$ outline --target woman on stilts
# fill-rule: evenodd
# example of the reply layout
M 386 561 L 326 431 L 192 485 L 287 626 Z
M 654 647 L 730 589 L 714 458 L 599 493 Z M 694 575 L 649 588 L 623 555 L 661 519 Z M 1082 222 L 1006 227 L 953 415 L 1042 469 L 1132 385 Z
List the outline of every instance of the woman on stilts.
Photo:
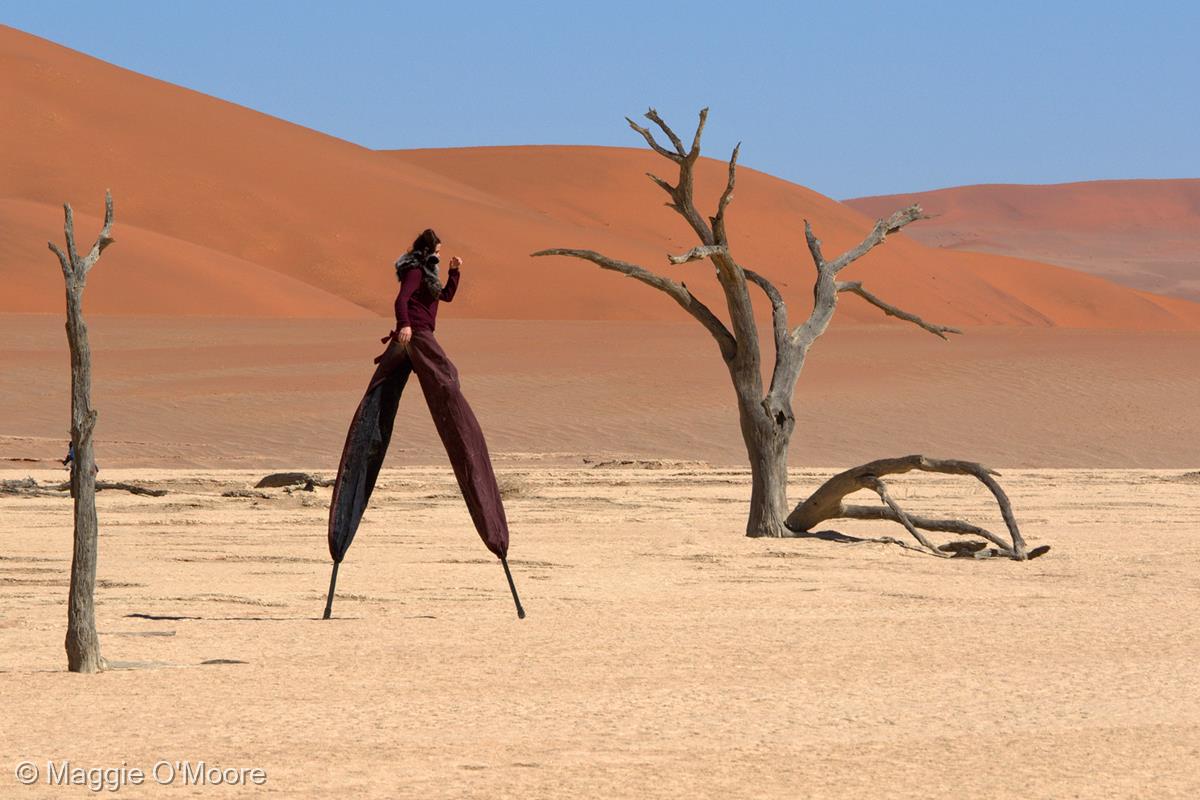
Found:
M 452 302 L 461 278 L 462 259 L 452 257 L 444 283 L 439 269 L 441 240 L 431 228 L 422 232 L 395 265 L 400 288 L 395 303 L 396 328 L 381 341 L 388 343 L 385 352 L 375 359 L 377 368 L 350 425 L 331 501 L 328 545 L 334 563 L 324 617 L 330 617 L 338 567 L 350 545 L 369 500 L 390 441 L 396 410 L 410 373 L 415 372 L 440 437 L 444 445 L 475 527 L 487 548 L 500 558 L 520 617 L 525 617 L 507 563 L 509 533 L 503 505 L 481 427 L 462 393 L 456 368 L 434 337 L 439 302 Z

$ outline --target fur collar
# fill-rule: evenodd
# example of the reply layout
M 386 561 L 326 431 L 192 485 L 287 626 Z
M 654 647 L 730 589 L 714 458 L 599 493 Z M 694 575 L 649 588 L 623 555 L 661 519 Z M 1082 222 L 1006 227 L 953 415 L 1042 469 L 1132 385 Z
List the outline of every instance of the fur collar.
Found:
M 423 283 L 432 294 L 434 298 L 440 297 L 443 287 L 439 273 L 440 257 L 436 254 L 422 255 L 409 250 L 396 261 L 395 266 L 398 280 L 402 280 L 405 273 L 412 269 L 420 269 L 423 274 Z

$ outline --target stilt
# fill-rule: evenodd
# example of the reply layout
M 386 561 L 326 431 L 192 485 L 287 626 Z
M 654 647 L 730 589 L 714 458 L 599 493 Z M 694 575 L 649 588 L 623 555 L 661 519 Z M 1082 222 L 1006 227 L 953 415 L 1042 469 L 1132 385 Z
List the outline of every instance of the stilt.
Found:
M 331 616 L 332 605 L 334 597 L 335 588 L 337 575 L 340 562 L 335 561 L 333 564 L 326 605 L 324 610 L 323 619 L 328 620 Z
M 502 558 L 501 560 L 512 595 L 516 606 L 517 614 L 519 619 L 524 619 L 526 615 L 519 598 L 506 558 Z

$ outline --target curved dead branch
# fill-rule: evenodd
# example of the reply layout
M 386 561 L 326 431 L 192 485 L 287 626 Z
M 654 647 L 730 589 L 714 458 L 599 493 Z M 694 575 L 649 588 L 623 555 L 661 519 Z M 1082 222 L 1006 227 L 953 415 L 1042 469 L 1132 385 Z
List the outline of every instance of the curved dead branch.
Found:
M 707 245 L 705 246 L 697 246 L 685 253 L 677 256 L 668 254 L 668 261 L 674 265 L 679 265 L 706 258 L 719 254 L 728 255 L 728 249 L 726 245 Z
M 590 261 L 603 268 L 619 272 L 660 290 L 672 297 L 676 302 L 703 325 L 716 340 L 724 358 L 728 361 L 732 359 L 736 351 L 736 343 L 732 334 L 704 303 L 694 296 L 684 284 L 659 275 L 637 265 L 611 258 L 590 250 L 559 248 L 551 248 L 533 253 L 533 257 L 552 256 L 568 256 Z
M 932 543 L 914 524 L 905 512 L 891 496 L 884 482 L 870 475 L 864 482 L 867 487 L 875 491 L 899 521 L 913 537 L 917 539 L 924 548 L 934 554 L 944 557 L 949 557 L 936 548 Z
M 768 279 L 753 270 L 742 268 L 747 279 L 762 289 L 771 304 L 772 312 L 773 331 L 776 351 L 776 370 L 779 370 L 780 358 L 787 358 L 788 335 L 788 318 L 786 304 L 780 292 Z
M 995 555 L 1023 561 L 1043 555 L 1050 547 L 1043 546 L 1029 550 L 1020 532 L 1007 495 L 993 477 L 999 474 L 975 462 L 929 458 L 918 454 L 869 462 L 833 476 L 794 509 L 786 521 L 786 526 L 793 534 L 810 532 L 821 523 L 837 518 L 887 520 L 902 524 L 920 544 L 924 552 L 937 556 L 970 555 L 977 558 Z M 1009 534 L 1008 541 L 984 528 L 959 520 L 931 519 L 908 514 L 889 494 L 881 476 L 905 473 L 913 470 L 975 477 L 989 489 L 998 504 Z M 974 546 L 956 542 L 935 546 L 921 530 L 981 537 L 994 547 L 984 550 L 985 545 Z M 843 501 L 847 496 L 863 489 L 874 491 L 884 503 L 883 507 L 848 505 Z
M 882 310 L 886 315 L 895 317 L 911 323 L 943 339 L 948 341 L 947 333 L 962 334 L 960 329 L 926 322 L 916 315 L 898 308 L 884 301 L 864 288 L 859 280 L 849 282 L 837 282 L 836 286 L 837 292 L 848 292 L 858 295 L 871 304 Z
M 907 225 L 918 220 L 930 218 L 923 213 L 919 205 L 915 204 L 892 214 L 887 220 L 881 219 L 877 221 L 871 233 L 858 245 L 837 258 L 828 266 L 835 275 L 843 269 L 866 254 L 875 247 L 883 243 L 888 235 L 899 231 Z
M 736 178 L 736 167 L 741 145 L 740 141 L 733 149 L 729 163 L 727 183 L 726 187 L 719 199 L 717 213 L 710 219 L 715 241 L 722 243 L 727 243 L 727 237 L 724 222 L 724 215 L 728 204 L 732 201 Z

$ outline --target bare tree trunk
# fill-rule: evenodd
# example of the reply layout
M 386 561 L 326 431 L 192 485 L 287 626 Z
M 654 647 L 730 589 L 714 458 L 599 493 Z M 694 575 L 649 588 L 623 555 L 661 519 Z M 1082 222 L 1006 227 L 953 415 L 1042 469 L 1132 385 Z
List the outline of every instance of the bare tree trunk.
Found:
M 788 513 L 787 490 L 787 444 L 778 436 L 773 441 L 761 442 L 751 436 L 747 441 L 752 477 L 752 489 L 746 535 L 750 537 L 779 537 L 785 535 L 786 530 L 784 524 Z
M 70 583 L 66 647 L 69 671 L 89 673 L 99 671 L 103 665 L 94 618 L 94 596 L 97 562 L 98 524 L 95 505 L 95 464 L 92 433 L 97 416 L 90 403 L 91 377 L 91 359 L 86 324 L 82 318 L 81 287 L 67 287 L 67 334 L 71 355 L 72 389 L 72 443 L 75 456 L 72 466 L 71 478 L 74 501 L 74 544 Z
M 69 593 L 67 629 L 65 643 L 69 671 L 91 673 L 105 669 L 106 663 L 101 655 L 95 623 L 94 600 L 97 560 L 98 523 L 95 504 L 96 472 L 92 439 L 97 413 L 91 406 L 91 355 L 87 329 L 82 312 L 82 297 L 87 274 L 98 260 L 102 251 L 113 241 L 110 234 L 113 214 L 111 194 L 106 194 L 106 210 L 104 226 L 96 242 L 85 257 L 80 258 L 75 245 L 73 214 L 69 204 L 65 205 L 65 234 L 67 249 L 65 253 L 52 242 L 50 247 L 60 259 L 66 286 L 67 319 L 66 328 L 70 351 L 72 384 L 72 447 L 74 455 L 71 476 L 71 487 L 74 500 L 74 543 Z
M 785 523 L 789 512 L 787 497 L 787 464 L 788 448 L 793 424 L 780 424 L 769 418 L 761 406 L 756 403 L 751 408 L 745 400 L 739 399 L 739 413 L 742 433 L 751 469 L 752 489 L 746 535 L 750 537 L 779 537 L 787 534 Z

